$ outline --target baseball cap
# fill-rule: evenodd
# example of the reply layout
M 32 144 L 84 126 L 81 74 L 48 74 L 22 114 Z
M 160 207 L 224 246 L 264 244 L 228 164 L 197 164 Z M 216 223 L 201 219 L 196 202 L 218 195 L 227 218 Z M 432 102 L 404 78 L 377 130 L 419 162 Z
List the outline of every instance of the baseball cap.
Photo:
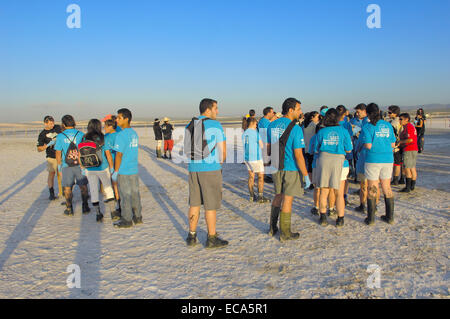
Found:
M 108 120 L 112 119 L 112 115 L 110 114 L 107 115 L 100 121 L 104 122 Z

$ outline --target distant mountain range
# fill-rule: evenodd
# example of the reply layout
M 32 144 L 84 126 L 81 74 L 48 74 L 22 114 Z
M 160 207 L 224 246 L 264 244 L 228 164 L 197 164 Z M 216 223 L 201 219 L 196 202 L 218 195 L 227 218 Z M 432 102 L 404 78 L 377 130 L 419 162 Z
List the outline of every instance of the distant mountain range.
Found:
M 407 106 L 400 106 L 401 110 L 406 110 L 411 111 L 416 110 L 420 108 L 423 108 L 425 112 L 449 112 L 450 110 L 450 104 L 425 104 L 427 105 Z

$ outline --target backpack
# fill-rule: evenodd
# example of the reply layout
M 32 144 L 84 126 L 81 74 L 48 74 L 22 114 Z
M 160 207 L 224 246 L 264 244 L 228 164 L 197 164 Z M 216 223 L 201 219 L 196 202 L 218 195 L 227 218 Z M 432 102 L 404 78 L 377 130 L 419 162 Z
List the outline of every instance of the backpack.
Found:
M 204 122 L 211 119 L 205 118 L 199 120 L 198 118 L 193 118 L 187 127 L 185 131 L 184 144 L 184 152 L 189 159 L 194 160 L 202 160 L 207 158 L 214 150 L 216 146 L 210 151 L 207 142 L 205 138 L 205 129 Z
M 66 134 L 62 133 L 70 142 L 70 143 L 64 158 L 66 164 L 70 167 L 74 167 L 79 165 L 79 161 L 78 156 L 79 156 L 78 149 L 77 145 L 75 143 L 76 137 L 79 132 L 79 130 L 75 135 L 72 141 L 71 142 L 69 138 Z
M 275 145 L 275 151 L 277 147 L 278 146 L 278 170 L 282 170 L 284 169 L 285 151 L 286 145 L 292 130 L 297 123 L 297 120 L 293 120 L 286 129 L 283 133 L 282 135 L 276 143 L 277 145 Z
M 79 151 L 80 153 L 80 157 L 81 163 L 83 167 L 90 168 L 97 167 L 101 166 L 103 160 L 102 155 L 102 145 L 100 145 L 96 142 L 88 139 L 83 139 L 81 143 L 78 146 Z

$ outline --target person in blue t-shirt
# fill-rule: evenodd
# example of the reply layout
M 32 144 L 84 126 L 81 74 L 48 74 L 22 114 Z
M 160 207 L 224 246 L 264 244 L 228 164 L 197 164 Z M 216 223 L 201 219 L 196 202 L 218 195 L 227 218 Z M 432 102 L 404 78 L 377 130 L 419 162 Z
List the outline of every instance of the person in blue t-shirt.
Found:
M 268 156 L 267 147 L 268 142 L 267 139 L 267 129 L 271 122 L 276 119 L 276 114 L 272 107 L 266 107 L 263 111 L 263 116 L 258 123 L 257 127 L 258 131 L 263 143 L 263 158 L 265 169 L 264 182 L 272 184 L 273 180 L 271 176 L 270 163 L 270 156 Z
M 364 126 L 360 137 L 366 149 L 365 170 L 365 176 L 368 181 L 368 216 L 365 220 L 366 224 L 371 225 L 374 223 L 376 204 L 376 198 L 379 186 L 378 186 L 380 180 L 385 199 L 386 215 L 381 217 L 384 221 L 390 224 L 394 222 L 394 199 L 390 184 L 390 180 L 392 175 L 394 158 L 393 153 L 395 146 L 396 138 L 391 124 L 381 119 L 379 108 L 377 104 L 372 103 L 367 106 L 367 113 L 371 123 Z
M 257 122 L 256 118 L 249 118 L 248 120 L 247 129 L 242 136 L 242 140 L 244 148 L 244 162 L 247 167 L 249 176 L 248 179 L 248 186 L 250 197 L 250 202 L 266 203 L 271 201 L 263 196 L 264 184 L 264 166 L 262 149 L 263 147 L 263 143 L 257 129 Z M 255 198 L 254 189 L 255 173 L 258 177 L 258 196 Z
M 109 166 L 110 173 L 113 174 L 114 172 L 114 167 L 116 152 L 114 149 L 115 144 L 115 140 L 118 133 L 116 130 L 117 124 L 115 115 L 114 117 L 105 121 L 104 130 L 105 128 L 105 153 Z M 111 219 L 114 221 L 120 219 L 120 197 L 117 182 L 112 181 L 113 188 L 116 202 L 116 208 L 111 214 Z
M 88 124 L 86 136 L 84 135 L 82 142 L 91 141 L 95 143 L 97 147 L 101 147 L 101 162 L 99 166 L 95 167 L 86 167 L 87 175 L 90 187 L 91 201 L 96 211 L 96 218 L 97 222 L 101 222 L 103 219 L 103 213 L 101 212 L 101 208 L 99 204 L 99 186 L 102 185 L 105 196 L 106 197 L 105 204 L 109 206 L 110 212 L 111 214 L 114 210 L 114 194 L 111 182 L 111 178 L 108 161 L 105 152 L 106 147 L 105 142 L 105 137 L 102 132 L 102 128 L 101 121 L 97 119 L 91 119 Z M 80 163 L 83 167 L 83 162 Z M 85 162 L 84 165 L 88 165 Z M 81 149 L 82 144 L 80 144 Z
M 218 110 L 217 101 L 210 99 L 204 99 L 200 102 L 199 109 L 201 115 L 186 127 L 185 144 L 194 141 L 196 144 L 196 137 L 202 135 L 196 130 L 201 130 L 204 124 L 204 138 L 206 141 L 208 150 L 201 145 L 193 145 L 195 150 L 201 149 L 201 154 L 194 154 L 193 160 L 191 154 L 187 154 L 188 158 L 189 184 L 189 232 L 186 240 L 187 246 L 193 246 L 197 244 L 197 237 L 196 230 L 199 218 L 201 206 L 203 205 L 205 210 L 205 216 L 208 232 L 206 248 L 216 248 L 228 245 L 228 241 L 220 239 L 216 232 L 216 216 L 217 210 L 221 208 L 222 194 L 222 164 L 226 159 L 226 141 L 225 134 L 221 125 L 216 119 L 218 114 Z M 207 156 L 203 159 L 203 152 L 209 151 Z M 189 127 L 193 128 L 192 132 L 188 131 Z M 191 153 L 186 148 L 185 153 Z
M 275 198 L 273 199 L 270 220 L 270 235 L 273 236 L 278 232 L 277 222 L 280 215 L 280 241 L 299 239 L 299 233 L 291 233 L 291 221 L 292 203 L 295 196 L 303 196 L 303 191 L 300 171 L 305 180 L 306 188 L 309 188 L 310 182 L 303 153 L 303 148 L 305 147 L 302 129 L 297 125 L 297 121 L 302 113 L 301 106 L 301 102 L 294 98 L 287 98 L 282 105 L 282 111 L 283 117 L 271 123 L 268 128 L 268 139 L 272 162 L 273 166 L 279 170 L 273 175 L 275 190 Z M 293 127 L 287 138 L 284 149 L 283 150 L 280 141 L 288 127 Z M 284 157 L 280 155 L 284 152 Z
M 84 214 L 90 212 L 88 201 L 89 194 L 87 186 L 88 182 L 87 178 L 83 174 L 80 167 L 79 158 L 78 145 L 85 134 L 75 128 L 76 124 L 74 118 L 70 115 L 65 115 L 62 119 L 63 133 L 58 134 L 54 148 L 56 152 L 56 158 L 58 165 L 58 171 L 62 172 L 62 185 L 64 190 L 64 194 L 66 202 L 66 208 L 64 212 L 65 215 L 70 216 L 74 215 L 72 200 L 72 188 L 76 182 L 80 189 L 82 200 L 82 211 Z M 67 161 L 71 162 L 69 167 Z M 73 142 L 74 147 L 71 146 Z
M 353 152 L 348 152 L 350 153 L 346 153 L 346 159 L 344 162 L 344 167 L 343 171 L 342 180 L 345 180 L 344 195 L 344 197 L 345 205 L 349 205 L 348 204 L 347 196 L 349 188 L 348 177 L 353 171 Z M 348 112 L 348 110 L 343 105 L 339 105 L 336 109 L 339 113 L 340 117 L 339 125 L 341 126 L 348 131 L 350 138 L 353 136 L 352 125 L 345 119 Z
M 120 198 L 121 215 L 120 219 L 114 222 L 114 226 L 121 228 L 131 227 L 133 223 L 137 225 L 142 223 L 142 209 L 139 188 L 138 165 L 138 155 L 139 139 L 135 130 L 131 128 L 130 124 L 132 119 L 132 114 L 130 110 L 123 108 L 118 110 L 117 121 L 118 126 L 122 129 L 116 136 L 115 141 L 115 145 L 113 149 L 116 153 L 115 158 L 114 171 L 112 175 L 112 180 L 118 183 Z
M 353 148 L 350 136 L 347 130 L 339 125 L 340 115 L 336 109 L 331 108 L 327 112 L 322 123 L 325 127 L 321 129 L 317 134 L 315 146 L 315 152 L 320 153 L 316 166 L 317 173 L 314 175 L 320 189 L 320 200 L 319 198 L 320 217 L 319 224 L 323 226 L 328 225 L 326 214 L 329 192 L 334 191 L 336 199 L 336 205 L 338 216 L 335 226 L 340 227 L 344 225 L 345 206 L 344 195 L 345 181 L 347 174 L 344 169 L 346 153 L 351 152 Z

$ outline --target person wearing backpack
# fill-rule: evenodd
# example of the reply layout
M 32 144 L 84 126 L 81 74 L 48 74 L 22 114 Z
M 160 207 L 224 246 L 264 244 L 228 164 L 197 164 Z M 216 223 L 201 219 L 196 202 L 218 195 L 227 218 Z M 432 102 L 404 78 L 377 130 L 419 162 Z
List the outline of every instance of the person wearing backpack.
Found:
M 115 158 L 114 171 L 112 175 L 113 182 L 118 182 L 120 198 L 121 216 L 113 225 L 119 228 L 128 228 L 132 226 L 133 221 L 135 225 L 142 224 L 142 209 L 139 188 L 138 165 L 138 158 L 139 138 L 135 130 L 131 128 L 130 124 L 132 119 L 132 114 L 129 109 L 123 108 L 118 110 L 117 123 L 122 129 L 116 136 L 114 150 L 116 153 Z
M 153 128 L 156 144 L 157 142 L 156 151 L 157 158 L 162 158 L 162 153 L 163 135 L 162 130 L 160 124 L 160 120 L 157 118 L 156 117 L 153 124 Z
M 101 182 L 106 199 L 105 204 L 109 206 L 110 212 L 112 214 L 114 210 L 114 194 L 111 182 L 111 177 L 108 162 L 105 153 L 106 147 L 105 138 L 102 132 L 102 128 L 101 121 L 97 119 L 91 119 L 88 124 L 87 131 L 78 147 L 79 147 L 80 160 L 82 169 L 87 169 L 87 177 L 89 184 L 92 204 L 96 211 L 96 218 L 97 222 L 101 222 L 103 219 L 103 215 L 99 202 L 99 188 Z
M 299 233 L 291 233 L 291 219 L 292 205 L 294 197 L 303 195 L 302 176 L 305 178 L 306 188 L 311 186 L 302 150 L 305 146 L 304 142 L 303 131 L 297 124 L 298 119 L 302 113 L 301 106 L 301 102 L 294 98 L 287 98 L 282 105 L 282 111 L 283 117 L 271 123 L 268 128 L 268 146 L 271 156 L 273 166 L 279 170 L 273 175 L 275 194 L 272 204 L 270 220 L 270 228 L 269 235 L 274 236 L 279 230 L 277 226 L 279 215 L 280 217 L 280 241 L 299 239 Z
M 62 119 L 62 124 L 64 131 L 57 136 L 55 147 L 56 154 L 56 158 L 58 165 L 58 171 L 62 171 L 62 185 L 64 189 L 64 194 L 66 201 L 66 207 L 64 214 L 68 216 L 74 215 L 72 200 L 72 188 L 76 182 L 79 187 L 81 192 L 82 202 L 82 212 L 85 214 L 90 212 L 88 201 L 89 195 L 87 186 L 88 182 L 87 178 L 82 173 L 80 166 L 78 146 L 85 134 L 75 128 L 76 124 L 74 118 L 70 115 L 65 115 Z
M 186 128 L 184 144 L 184 151 L 188 159 L 189 183 L 189 232 L 186 240 L 187 246 L 193 246 L 197 244 L 197 237 L 196 230 L 199 218 L 201 206 L 203 205 L 205 210 L 205 216 L 208 232 L 206 248 L 217 248 L 227 246 L 229 242 L 219 238 L 216 232 L 216 211 L 221 208 L 222 194 L 222 164 L 226 158 L 226 141 L 225 134 L 221 125 L 216 119 L 218 112 L 217 101 L 210 99 L 203 99 L 200 103 L 199 107 L 201 116 L 192 120 Z

